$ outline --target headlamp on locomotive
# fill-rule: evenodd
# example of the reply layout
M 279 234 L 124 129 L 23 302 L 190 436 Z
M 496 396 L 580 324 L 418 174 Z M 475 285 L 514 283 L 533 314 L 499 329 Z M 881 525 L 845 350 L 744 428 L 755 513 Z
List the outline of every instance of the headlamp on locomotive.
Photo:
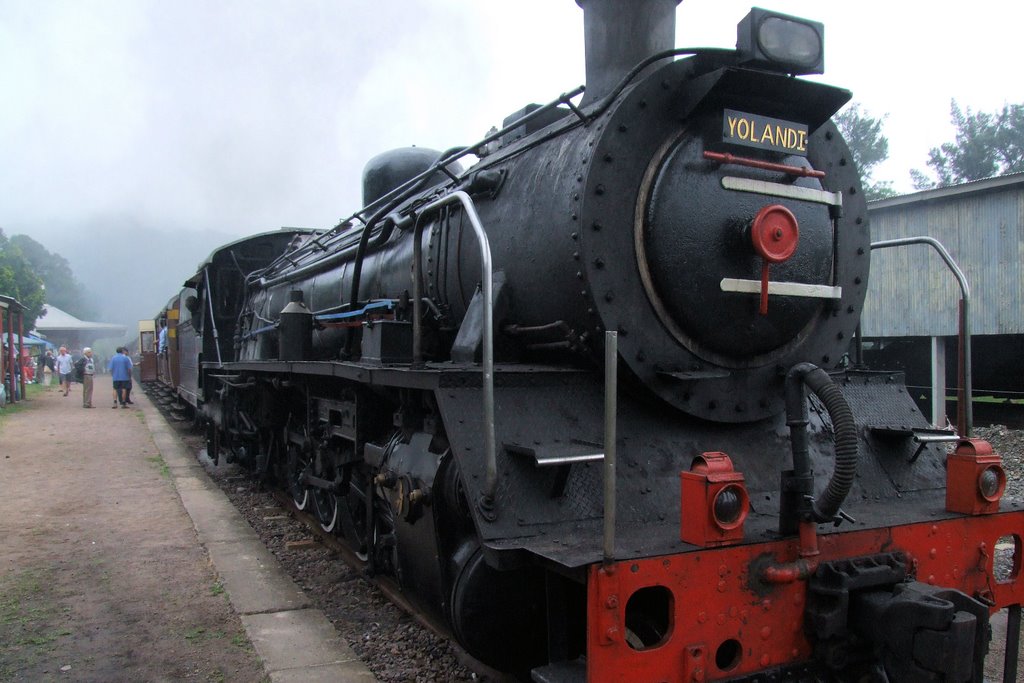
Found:
M 758 8 L 754 8 L 738 25 L 737 45 L 738 63 L 744 66 L 759 66 L 796 75 L 824 74 L 824 26 L 820 23 Z

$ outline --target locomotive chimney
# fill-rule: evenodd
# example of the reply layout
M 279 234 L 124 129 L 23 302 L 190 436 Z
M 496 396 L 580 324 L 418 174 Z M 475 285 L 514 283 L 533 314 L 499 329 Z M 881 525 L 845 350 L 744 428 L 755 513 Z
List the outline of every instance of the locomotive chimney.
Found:
M 587 105 L 607 95 L 629 71 L 641 61 L 655 54 L 675 47 L 675 11 L 681 0 L 575 0 L 584 11 L 586 75 L 586 91 L 582 104 Z

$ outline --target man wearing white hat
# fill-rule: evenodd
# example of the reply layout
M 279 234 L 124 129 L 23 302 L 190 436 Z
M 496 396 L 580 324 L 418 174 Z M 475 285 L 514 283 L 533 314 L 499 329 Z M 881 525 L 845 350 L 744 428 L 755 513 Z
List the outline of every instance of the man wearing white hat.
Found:
M 89 346 L 83 349 L 84 359 L 84 363 L 82 367 L 83 403 L 83 408 L 92 408 L 93 383 L 95 371 L 95 363 L 92 350 Z

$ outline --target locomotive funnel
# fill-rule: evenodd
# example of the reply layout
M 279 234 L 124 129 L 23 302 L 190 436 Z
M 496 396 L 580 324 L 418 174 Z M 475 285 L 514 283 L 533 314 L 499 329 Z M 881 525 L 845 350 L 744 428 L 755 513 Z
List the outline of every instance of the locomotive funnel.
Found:
M 586 91 L 582 104 L 587 105 L 607 95 L 627 73 L 641 61 L 655 54 L 675 47 L 675 13 L 679 0 L 575 0 L 584 10 L 586 77 Z

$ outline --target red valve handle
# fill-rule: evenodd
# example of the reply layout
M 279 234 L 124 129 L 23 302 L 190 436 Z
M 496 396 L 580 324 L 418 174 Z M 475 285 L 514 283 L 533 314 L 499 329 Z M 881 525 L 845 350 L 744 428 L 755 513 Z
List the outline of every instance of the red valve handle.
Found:
M 760 315 L 767 315 L 768 302 L 769 264 L 780 263 L 790 258 L 796 249 L 799 238 L 799 228 L 797 220 L 790 210 L 778 204 L 764 206 L 754 218 L 751 228 L 751 238 L 754 249 L 764 260 L 761 276 Z

